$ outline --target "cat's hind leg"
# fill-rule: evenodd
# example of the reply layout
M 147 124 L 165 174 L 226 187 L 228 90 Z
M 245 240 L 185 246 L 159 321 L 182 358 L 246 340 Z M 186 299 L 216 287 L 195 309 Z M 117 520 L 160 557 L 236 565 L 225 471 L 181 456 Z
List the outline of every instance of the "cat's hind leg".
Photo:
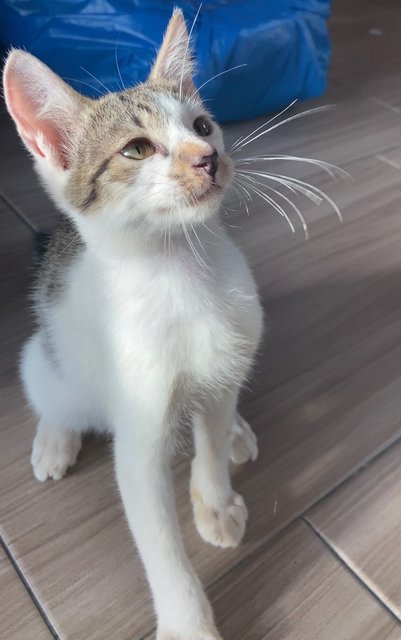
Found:
M 45 481 L 48 477 L 57 480 L 62 478 L 69 467 L 75 463 L 81 446 L 81 430 L 85 425 L 85 412 L 81 402 L 71 383 L 69 385 L 65 378 L 52 362 L 44 347 L 44 343 L 41 333 L 36 333 L 26 344 L 22 352 L 21 367 L 21 375 L 26 393 L 35 411 L 40 418 L 33 444 L 31 459 L 34 475 L 39 481 Z
M 81 447 L 81 434 L 77 432 L 48 425 L 42 418 L 39 422 L 33 444 L 31 459 L 34 475 L 40 481 L 44 481 L 49 478 L 56 480 L 61 479 L 66 473 L 68 468 L 74 465 Z
M 235 416 L 232 428 L 231 435 L 230 460 L 236 464 L 242 464 L 248 461 L 248 460 L 255 461 L 258 455 L 258 451 L 257 438 L 250 426 L 238 412 L 237 412 Z

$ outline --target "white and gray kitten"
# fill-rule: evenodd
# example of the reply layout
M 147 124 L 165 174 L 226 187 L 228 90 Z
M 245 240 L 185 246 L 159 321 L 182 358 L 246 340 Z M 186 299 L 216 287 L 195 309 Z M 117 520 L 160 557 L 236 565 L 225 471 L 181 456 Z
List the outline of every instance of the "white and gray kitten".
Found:
M 81 444 L 81 434 L 87 429 L 109 430 L 114 434 L 116 474 L 127 518 L 146 569 L 158 620 L 157 640 L 210 640 L 219 638 L 208 601 L 184 551 L 174 506 L 170 462 L 180 418 L 185 412 L 192 415 L 196 455 L 192 463 L 191 492 L 196 527 L 204 540 L 220 547 L 237 546 L 244 534 L 247 512 L 244 500 L 230 487 L 229 458 L 238 463 L 257 456 L 256 437 L 236 411 L 238 393 L 250 367 L 262 330 L 262 315 L 255 284 L 243 256 L 227 236 L 218 219 L 218 209 L 233 172 L 232 162 L 225 153 L 221 131 L 206 111 L 193 85 L 186 27 L 181 11 L 175 10 L 148 81 L 132 89 L 93 100 L 80 96 L 31 54 L 16 50 L 10 53 L 3 73 L 6 102 L 24 143 L 33 155 L 37 172 L 65 218 L 51 242 L 39 274 L 35 295 L 37 330 L 24 347 L 21 370 L 26 393 L 39 418 L 32 456 L 33 471 L 39 480 L 59 479 L 76 460 Z

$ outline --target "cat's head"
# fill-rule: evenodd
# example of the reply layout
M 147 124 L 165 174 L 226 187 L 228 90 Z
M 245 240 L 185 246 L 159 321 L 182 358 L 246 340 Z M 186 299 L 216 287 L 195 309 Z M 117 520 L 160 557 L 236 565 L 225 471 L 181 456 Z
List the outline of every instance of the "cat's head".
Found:
M 232 176 L 232 162 L 225 153 L 221 130 L 205 109 L 192 81 L 192 67 L 187 30 L 181 11 L 175 9 L 158 55 L 147 82 L 117 93 L 109 93 L 95 100 L 81 96 L 35 57 L 23 51 L 15 50 L 10 53 L 4 69 L 4 87 L 7 106 L 23 141 L 35 160 L 36 167 L 47 189 L 61 208 L 86 226 L 101 225 L 111 228 L 141 225 L 159 233 L 164 233 L 167 225 L 172 231 L 183 225 L 201 222 L 215 214 Z

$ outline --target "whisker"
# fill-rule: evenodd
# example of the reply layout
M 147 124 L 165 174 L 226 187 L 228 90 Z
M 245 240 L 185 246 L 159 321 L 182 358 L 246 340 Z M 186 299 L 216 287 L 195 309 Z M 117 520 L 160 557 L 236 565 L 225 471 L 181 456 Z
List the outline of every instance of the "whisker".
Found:
M 237 182 L 237 186 L 243 190 L 247 199 L 251 202 L 252 200 L 252 198 L 248 191 L 247 191 L 241 183 Z M 240 176 L 236 176 L 237 178 Z
M 293 192 L 295 193 L 298 191 L 318 205 L 322 203 L 322 198 L 317 195 L 307 187 L 312 187 L 312 186 L 305 183 L 305 186 L 302 185 L 292 184 L 292 178 L 278 174 L 258 172 L 256 171 L 243 171 L 243 173 L 247 173 L 251 175 L 255 175 L 276 181 L 285 186 Z
M 86 69 L 84 67 L 80 66 L 80 68 L 95 80 L 100 85 L 106 90 L 106 93 L 111 93 L 110 89 L 90 72 Z
M 243 191 L 248 199 L 248 200 L 252 201 L 252 198 L 249 193 L 244 186 L 237 180 L 236 184 L 239 190 L 240 198 L 241 202 L 243 202 L 246 210 L 246 211 L 248 218 L 250 214 L 248 205 L 244 196 L 244 199 L 241 192 Z M 238 175 L 237 178 L 238 180 Z
M 241 191 L 238 189 L 237 188 L 235 184 L 235 178 L 231 184 L 231 188 L 235 191 L 233 192 L 239 197 L 240 203 L 240 207 L 242 202 L 244 205 L 247 211 L 247 215 L 249 216 L 249 210 L 246 202 L 243 198 Z
M 304 189 L 309 192 L 308 197 L 313 200 L 311 195 L 321 199 L 320 201 L 325 200 L 332 207 L 340 221 L 342 222 L 343 218 L 341 213 L 338 207 L 334 201 L 323 191 L 314 185 L 310 184 L 298 179 L 286 176 L 278 176 L 283 178 L 293 184 L 295 188 L 298 188 L 299 190 Z M 312 191 L 312 194 L 309 193 Z
M 252 175 L 257 175 L 275 181 L 283 183 L 281 184 L 287 183 L 287 186 L 291 186 L 300 192 L 311 200 L 316 204 L 320 204 L 324 200 L 332 207 L 341 222 L 343 220 L 342 215 L 338 207 L 332 199 L 327 194 L 317 187 L 299 179 L 279 174 L 248 171 L 243 173 L 248 173 Z
M 194 246 L 186 229 L 185 224 L 182 220 L 180 217 L 180 219 L 184 235 L 191 250 L 195 259 L 203 271 L 204 270 L 208 271 L 209 269 L 208 265 L 207 265 L 199 255 Z
M 101 95 L 106 95 L 101 90 L 96 87 L 95 87 L 89 83 L 74 78 L 64 77 L 63 75 L 63 80 L 79 83 L 89 87 L 93 90 L 97 92 Z
M 209 232 L 213 235 L 220 240 L 221 240 L 221 236 L 220 236 L 213 230 L 208 226 L 207 226 L 205 222 L 203 220 L 202 225 L 203 226 L 204 226 L 208 232 Z
M 309 232 L 306 221 L 303 215 L 300 210 L 293 201 L 280 191 L 262 182 L 255 180 L 256 183 L 273 192 L 280 197 L 292 207 L 300 221 L 304 231 L 305 239 L 308 240 L 309 238 Z M 244 176 L 245 179 L 254 180 L 250 176 Z
M 189 32 L 187 41 L 184 55 L 182 64 L 180 80 L 179 96 L 180 102 L 182 98 L 182 88 L 184 72 L 186 62 L 189 48 L 190 42 L 194 27 L 198 17 L 203 4 L 202 1 L 199 6 L 196 14 L 193 21 Z
M 289 117 L 261 132 L 247 141 L 239 145 L 232 153 L 236 153 L 242 149 L 249 144 L 253 142 L 260 137 L 269 133 L 275 129 L 284 125 L 292 121 L 303 117 L 308 116 L 313 113 L 322 112 L 333 108 L 333 105 L 327 105 L 319 107 L 313 108 Z
M 213 80 L 225 74 L 240 68 L 247 66 L 246 62 L 243 64 L 237 65 L 233 67 L 223 71 L 217 74 L 210 78 L 197 88 L 195 92 L 190 96 L 189 100 L 193 99 L 195 95 L 199 93 L 201 89 Z
M 279 160 L 300 162 L 307 163 L 318 166 L 329 174 L 332 178 L 336 178 L 336 174 L 346 178 L 350 178 L 350 174 L 333 164 L 323 161 L 317 159 L 302 157 L 287 155 L 284 154 L 280 155 L 267 154 L 262 156 L 254 156 L 238 159 L 240 160 L 234 162 L 235 166 L 239 166 L 243 164 L 248 164 L 260 161 L 270 161 Z
M 240 142 L 244 142 L 261 129 L 269 124 L 292 107 L 297 101 L 297 99 L 295 99 L 286 107 L 281 111 L 272 117 L 264 123 L 255 129 L 250 133 L 246 136 L 244 138 L 241 136 L 234 142 L 229 151 L 233 152 Z
M 191 222 L 190 224 L 191 228 L 197 240 L 199 245 L 203 252 L 206 257 L 208 257 L 208 255 L 204 247 L 201 242 L 197 233 Z
M 116 66 L 118 74 L 120 79 L 121 85 L 121 90 L 126 90 L 126 89 L 121 73 L 118 61 L 117 48 L 118 47 L 119 39 L 120 36 L 119 35 L 115 45 L 115 52 L 114 50 Z
M 264 200 L 280 213 L 280 214 L 287 222 L 292 232 L 295 233 L 295 228 L 293 224 L 288 215 L 282 207 L 273 199 L 253 185 L 249 185 L 249 188 L 254 191 L 258 196 Z M 307 235 L 307 230 L 306 233 Z

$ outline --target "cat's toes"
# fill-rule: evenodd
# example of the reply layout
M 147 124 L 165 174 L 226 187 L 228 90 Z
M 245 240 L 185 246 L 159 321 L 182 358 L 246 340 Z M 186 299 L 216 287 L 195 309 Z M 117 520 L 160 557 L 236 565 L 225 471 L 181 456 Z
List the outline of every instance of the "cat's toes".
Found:
M 197 529 L 202 538 L 207 542 L 216 546 L 224 548 L 238 546 L 243 537 L 245 531 L 248 514 L 244 499 L 233 491 L 229 500 L 225 506 L 218 509 L 208 505 L 198 497 L 197 499 L 193 500 L 194 516 Z
M 231 461 L 237 464 L 242 464 L 249 460 L 256 460 L 258 453 L 257 439 L 249 424 L 237 413 L 235 421 L 232 430 L 230 456 Z
M 39 428 L 34 440 L 31 461 L 35 477 L 40 481 L 44 481 L 49 478 L 56 480 L 62 479 L 69 467 L 75 464 L 81 445 L 81 435 L 74 432 Z

